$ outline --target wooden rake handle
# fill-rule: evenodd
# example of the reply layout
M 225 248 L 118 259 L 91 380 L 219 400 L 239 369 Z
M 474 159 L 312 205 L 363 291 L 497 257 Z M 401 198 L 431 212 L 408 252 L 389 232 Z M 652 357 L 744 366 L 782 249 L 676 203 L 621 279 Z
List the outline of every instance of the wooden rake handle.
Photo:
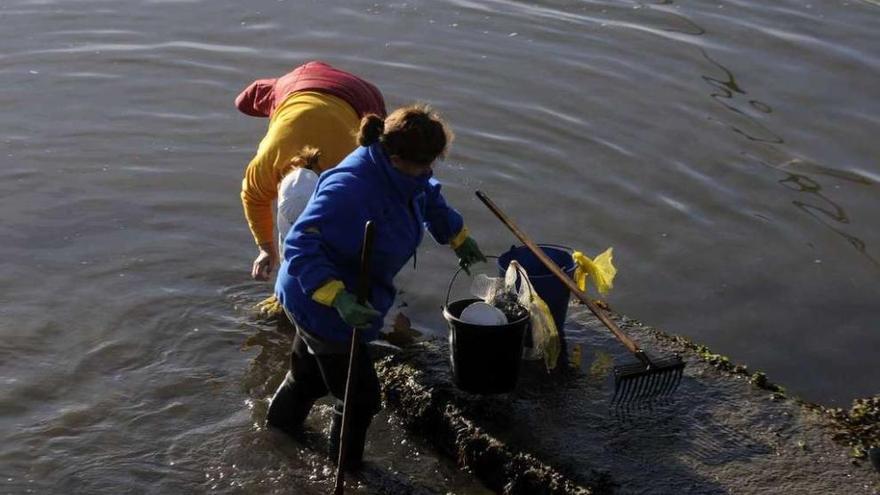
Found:
M 561 270 L 558 265 L 549 258 L 523 231 L 519 229 L 507 215 L 503 213 L 483 191 L 476 191 L 476 195 L 523 244 L 582 302 L 586 305 L 595 316 L 605 325 L 626 348 L 641 360 L 647 359 L 643 351 L 607 316 L 603 310 L 590 300 L 586 293 L 580 290 L 576 283 Z

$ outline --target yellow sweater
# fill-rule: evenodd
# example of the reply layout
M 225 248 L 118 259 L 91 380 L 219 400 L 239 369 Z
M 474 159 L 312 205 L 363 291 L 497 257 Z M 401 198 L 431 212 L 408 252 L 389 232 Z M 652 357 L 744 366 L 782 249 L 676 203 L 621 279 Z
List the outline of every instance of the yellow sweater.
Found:
M 299 153 L 304 146 L 314 146 L 321 151 L 318 167 L 320 172 L 335 166 L 357 147 L 356 137 L 359 126 L 359 119 L 353 108 L 340 98 L 317 92 L 298 92 L 289 96 L 275 109 L 266 134 L 259 146 L 256 154 L 247 166 L 242 183 L 241 197 L 245 215 L 257 245 L 274 244 L 274 219 L 272 203 L 277 197 L 283 170 L 292 157 Z

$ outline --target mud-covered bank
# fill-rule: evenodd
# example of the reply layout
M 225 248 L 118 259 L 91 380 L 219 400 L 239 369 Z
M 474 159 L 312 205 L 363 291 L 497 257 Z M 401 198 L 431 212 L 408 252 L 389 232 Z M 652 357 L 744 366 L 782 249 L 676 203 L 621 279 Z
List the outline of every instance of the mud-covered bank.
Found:
M 470 416 L 441 370 L 445 363 L 441 350 L 433 343 L 426 342 L 380 361 L 377 366 L 382 383 L 386 402 L 410 429 L 420 433 L 432 441 L 436 447 L 458 461 L 459 465 L 471 471 L 489 488 L 501 493 L 514 494 L 589 494 L 593 491 L 572 481 L 531 454 L 512 447 L 487 433 Z
M 642 329 L 668 345 L 670 349 L 692 354 L 720 371 L 746 379 L 754 386 L 773 393 L 772 398 L 777 399 L 788 397 L 806 408 L 827 416 L 830 430 L 835 441 L 850 448 L 849 453 L 853 459 L 866 460 L 869 449 L 880 448 L 880 395 L 854 400 L 849 410 L 841 408 L 830 408 L 788 395 L 783 386 L 770 382 L 764 372 L 751 370 L 745 365 L 733 363 L 728 357 L 714 353 L 705 346 L 695 343 L 684 337 L 668 334 L 662 331 L 645 326 L 635 320 L 626 318 L 629 325 L 637 325 Z
M 877 399 L 858 401 L 853 411 L 830 410 L 791 397 L 764 376 L 688 340 L 667 334 L 620 315 L 614 318 L 642 346 L 657 353 L 678 352 L 689 362 L 681 387 L 673 400 L 630 409 L 609 409 L 611 366 L 628 358 L 585 308 L 572 306 L 567 330 L 571 345 L 582 347 L 582 365 L 561 379 L 550 380 L 538 366 L 528 362 L 516 392 L 494 397 L 478 397 L 456 391 L 450 382 L 445 342 L 436 340 L 419 343 L 378 363 L 388 406 L 408 425 L 499 493 L 880 493 L 880 477 L 863 457 L 866 448 L 877 443 Z

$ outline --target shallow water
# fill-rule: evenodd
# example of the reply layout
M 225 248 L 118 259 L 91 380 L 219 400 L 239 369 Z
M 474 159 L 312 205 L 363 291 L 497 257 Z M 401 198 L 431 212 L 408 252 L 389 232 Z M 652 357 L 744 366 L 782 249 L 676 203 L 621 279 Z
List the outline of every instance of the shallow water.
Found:
M 279 75 L 307 59 L 323 59 L 364 76 L 381 86 L 391 107 L 418 99 L 433 103 L 450 119 L 458 136 L 450 158 L 437 171 L 449 200 L 461 210 L 485 251 L 498 254 L 515 241 L 471 193 L 482 188 L 535 239 L 578 247 L 593 255 L 613 245 L 620 274 L 610 302 L 617 310 L 672 332 L 685 334 L 759 370 L 808 400 L 843 405 L 855 397 L 877 393 L 879 231 L 877 222 L 880 143 L 875 138 L 880 125 L 880 9 L 874 1 L 690 2 L 352 2 L 234 1 L 6 1 L 0 5 L 0 212 L 0 380 L 0 492 L 65 488 L 96 493 L 133 485 L 145 493 L 218 488 L 230 491 L 289 486 L 320 491 L 324 485 L 308 478 L 320 460 L 296 460 L 259 427 L 266 394 L 284 364 L 260 357 L 266 348 L 283 349 L 285 336 L 256 320 L 250 308 L 270 290 L 246 277 L 254 251 L 238 203 L 238 182 L 267 122 L 236 113 L 231 100 L 253 78 Z M 418 269 L 399 276 L 408 313 L 418 327 L 444 332 L 438 308 L 455 264 L 450 252 L 427 241 L 420 251 Z M 391 451 L 393 435 L 382 435 L 373 449 Z

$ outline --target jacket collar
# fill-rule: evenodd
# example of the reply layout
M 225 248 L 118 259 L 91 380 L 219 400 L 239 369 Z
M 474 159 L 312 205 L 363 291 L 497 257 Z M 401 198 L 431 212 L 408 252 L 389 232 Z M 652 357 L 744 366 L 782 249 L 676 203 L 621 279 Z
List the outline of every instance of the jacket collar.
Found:
M 368 151 L 374 164 L 378 166 L 382 174 L 400 198 L 402 200 L 407 202 L 420 193 L 424 191 L 428 184 L 432 174 L 419 177 L 415 177 L 409 176 L 397 170 L 391 163 L 389 158 L 379 142 L 368 146 Z

